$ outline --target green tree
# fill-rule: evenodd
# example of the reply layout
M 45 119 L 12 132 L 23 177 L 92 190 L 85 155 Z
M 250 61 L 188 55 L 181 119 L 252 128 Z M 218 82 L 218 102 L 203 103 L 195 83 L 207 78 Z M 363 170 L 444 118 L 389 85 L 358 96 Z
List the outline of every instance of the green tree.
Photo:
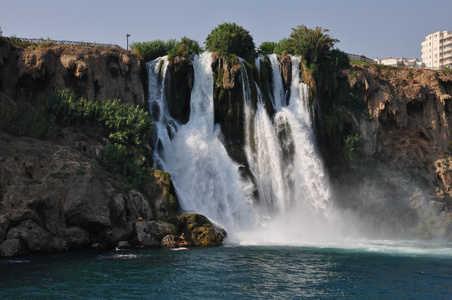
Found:
M 278 43 L 274 42 L 266 41 L 262 43 L 261 43 L 259 47 L 259 50 L 264 53 L 266 54 L 270 54 L 275 53 L 274 50 Z
M 130 47 L 132 51 L 138 55 L 143 58 L 144 61 L 150 61 L 159 57 L 166 55 L 168 51 L 167 50 L 167 43 L 166 43 L 162 40 L 153 40 L 155 41 L 145 42 L 136 42 L 131 44 Z
M 314 29 L 308 28 L 304 25 L 300 25 L 295 28 L 293 28 L 290 36 L 289 41 L 290 50 L 295 54 L 301 56 L 305 60 L 308 67 L 313 63 L 317 63 L 321 59 L 329 56 L 331 50 L 335 43 L 339 42 L 339 40 L 332 38 L 327 32 L 330 30 L 317 27 Z
M 286 52 L 290 54 L 293 54 L 289 41 L 289 39 L 285 38 L 278 42 L 274 49 L 274 53 L 281 55 L 284 52 Z
M 190 39 L 186 37 L 183 37 L 179 42 L 175 43 L 172 47 L 168 52 L 168 56 L 169 60 L 173 60 L 176 56 L 180 56 L 188 58 L 191 54 L 195 53 L 196 54 L 201 52 L 202 50 L 197 41 Z
M 249 33 L 249 31 L 238 25 L 234 23 L 224 23 L 212 30 L 212 32 L 208 36 L 205 42 L 207 50 L 214 52 L 219 52 L 223 54 L 234 54 L 245 59 L 246 59 L 254 55 L 255 49 L 255 45 L 252 37 Z

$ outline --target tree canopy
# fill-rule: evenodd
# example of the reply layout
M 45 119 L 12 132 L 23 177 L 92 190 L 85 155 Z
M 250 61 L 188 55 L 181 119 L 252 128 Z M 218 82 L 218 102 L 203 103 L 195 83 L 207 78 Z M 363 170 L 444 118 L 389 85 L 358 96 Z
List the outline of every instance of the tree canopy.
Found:
M 327 32 L 330 30 L 326 29 L 322 29 L 321 27 L 317 27 L 314 29 L 308 28 L 304 25 L 300 25 L 292 29 L 292 32 L 288 40 L 290 49 L 293 54 L 301 56 L 306 62 L 308 66 L 312 63 L 316 63 L 318 60 L 329 56 L 330 52 L 333 47 L 335 43 L 339 42 L 339 40 L 331 37 Z
M 255 50 L 255 45 L 252 37 L 249 33 L 249 31 L 238 25 L 234 23 L 223 23 L 211 31 L 207 38 L 205 42 L 207 50 L 215 52 L 219 52 L 223 54 L 234 54 L 245 59 L 253 55 Z

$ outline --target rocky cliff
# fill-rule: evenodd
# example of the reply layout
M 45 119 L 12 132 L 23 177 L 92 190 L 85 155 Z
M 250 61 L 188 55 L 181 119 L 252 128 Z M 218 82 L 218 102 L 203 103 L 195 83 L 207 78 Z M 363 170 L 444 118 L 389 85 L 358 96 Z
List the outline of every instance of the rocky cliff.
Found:
M 345 136 L 352 133 L 358 133 L 360 138 L 359 155 L 352 160 L 350 170 L 336 182 L 343 195 L 343 204 L 347 207 L 359 206 L 359 210 L 368 215 L 369 220 L 379 218 L 392 218 L 391 224 L 423 222 L 422 228 L 415 229 L 420 237 L 449 236 L 452 232 L 451 220 L 452 196 L 452 148 L 451 143 L 452 133 L 451 129 L 452 115 L 452 74 L 448 72 L 427 70 L 418 70 L 400 67 L 396 68 L 381 66 L 355 65 L 340 75 L 341 79 L 350 89 L 351 94 L 364 103 L 364 111 L 357 113 L 350 109 L 341 108 L 343 117 L 337 124 L 338 132 Z M 377 206 L 370 200 L 366 204 L 360 197 L 372 198 L 372 192 L 380 197 L 390 209 L 383 211 L 373 210 Z M 362 189 L 354 195 L 350 191 L 356 191 L 358 183 L 367 187 L 367 196 Z
M 116 98 L 128 103 L 136 105 L 143 105 L 145 91 L 143 83 L 147 79 L 145 64 L 140 58 L 121 48 L 111 48 L 84 46 L 66 46 L 47 44 L 30 46 L 24 49 L 13 46 L 6 39 L 0 38 L 0 91 L 5 95 L 14 100 L 28 100 L 46 90 L 67 90 L 90 101 L 105 101 Z
M 452 74 L 443 72 L 427 70 L 419 70 L 404 68 L 389 68 L 373 66 L 361 67 L 356 66 L 348 70 L 347 76 L 350 87 L 366 101 L 368 112 L 368 118 L 362 118 L 359 122 L 359 128 L 363 141 L 363 150 L 366 155 L 372 155 L 379 154 L 381 158 L 396 167 L 415 169 L 430 182 L 442 190 L 437 195 L 449 199 L 452 195 L 450 176 L 449 162 L 452 152 Z
M 176 236 L 182 232 L 183 222 L 177 217 L 180 208 L 169 173 L 148 168 L 149 178 L 143 187 L 139 188 L 127 182 L 120 175 L 110 173 L 100 161 L 102 150 L 112 142 L 100 127 L 80 124 L 78 128 L 64 127 L 51 139 L 41 140 L 0 132 L 0 256 L 15 256 L 30 252 L 35 253 L 91 248 L 131 247 L 139 245 L 157 248 L 166 235 Z M 120 99 L 124 102 L 146 108 L 144 92 L 147 78 L 145 64 L 139 57 L 122 49 L 79 46 L 32 45 L 26 48 L 17 48 L 4 39 L 0 37 L 0 108 L 13 107 L 24 102 L 39 106 L 39 95 L 49 91 L 68 90 L 73 94 L 91 101 L 106 101 L 112 99 Z M 136 153 L 136 157 L 142 159 L 144 165 L 149 165 L 142 153 Z M 218 245 L 218 236 L 210 245 Z

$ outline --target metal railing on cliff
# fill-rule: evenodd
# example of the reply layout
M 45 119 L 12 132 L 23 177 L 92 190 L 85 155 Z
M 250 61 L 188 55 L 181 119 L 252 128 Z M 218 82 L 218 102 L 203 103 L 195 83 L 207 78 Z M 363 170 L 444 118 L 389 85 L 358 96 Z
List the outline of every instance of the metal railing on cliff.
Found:
M 353 54 L 348 53 L 349 58 L 352 59 L 358 60 L 372 64 L 374 64 L 376 63 L 375 60 L 374 60 L 363 55 L 359 55 Z
M 54 40 L 49 38 L 45 39 L 41 38 L 22 38 L 16 37 L 12 36 L 14 37 L 7 37 L 7 39 L 20 41 L 23 42 L 37 44 L 45 43 L 57 45 L 82 45 L 87 46 L 104 47 L 115 48 L 119 47 L 120 49 L 120 46 L 116 44 L 110 44 L 91 42 L 76 41 L 60 40 Z

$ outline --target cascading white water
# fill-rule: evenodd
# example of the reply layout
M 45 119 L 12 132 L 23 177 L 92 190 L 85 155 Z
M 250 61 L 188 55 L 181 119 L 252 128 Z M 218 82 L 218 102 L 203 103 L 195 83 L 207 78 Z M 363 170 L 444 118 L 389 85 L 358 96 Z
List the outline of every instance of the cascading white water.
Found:
M 153 158 L 156 166 L 161 167 L 164 162 L 163 152 L 161 154 L 162 145 L 170 143 L 171 137 L 175 134 L 176 128 L 176 123 L 169 116 L 169 115 L 165 99 L 165 80 L 168 63 L 166 57 L 162 57 L 148 63 L 147 66 L 149 77 L 149 100 L 148 98 L 149 110 L 154 122 L 154 140 L 153 147 L 154 151 Z
M 206 52 L 194 57 L 194 84 L 191 95 L 191 109 L 189 121 L 183 126 L 171 119 L 166 109 L 161 111 L 166 115 L 155 122 L 158 130 L 158 139 L 162 149 L 157 158 L 161 163 L 163 169 L 171 174 L 182 208 L 189 211 L 194 211 L 204 214 L 214 221 L 227 228 L 230 233 L 234 232 L 238 226 L 245 226 L 254 220 L 251 211 L 251 188 L 248 183 L 241 181 L 239 171 L 239 165 L 230 159 L 221 141 L 221 133 L 220 128 L 214 126 L 213 107 L 213 79 L 211 67 L 211 53 Z M 167 127 L 167 124 L 174 124 L 176 130 L 169 136 L 168 131 L 159 129 Z M 159 75 L 153 72 L 151 67 L 150 82 L 155 81 L 154 77 Z M 163 92 L 160 99 L 151 99 L 150 102 L 164 102 Z
M 292 58 L 292 82 L 288 104 L 286 104 L 279 64 L 276 56 L 270 56 L 273 70 L 273 90 L 272 101 L 276 113 L 272 119 L 268 116 L 264 105 L 259 98 L 255 109 L 250 98 L 250 83 L 244 66 L 242 70 L 246 130 L 245 134 L 247 143 L 245 149 L 250 169 L 254 177 L 254 183 L 244 181 L 240 175 L 239 165 L 230 158 L 221 140 L 221 128 L 214 126 L 213 101 L 213 76 L 211 68 L 211 54 L 207 52 L 195 56 L 193 61 L 195 74 L 191 98 L 191 109 L 189 121 L 183 125 L 179 124 L 169 116 L 165 105 L 164 93 L 160 91 L 164 86 L 158 87 L 154 84 L 159 76 L 165 75 L 166 69 L 160 70 L 157 66 L 161 64 L 157 61 L 149 63 L 150 100 L 151 110 L 158 107 L 159 115 L 155 120 L 157 131 L 154 160 L 166 171 L 170 172 L 183 209 L 202 213 L 226 228 L 232 241 L 242 243 L 282 243 L 301 242 L 305 243 L 322 238 L 332 238 L 325 229 L 329 221 L 329 193 L 321 161 L 316 154 L 314 143 L 314 137 L 308 105 L 307 86 L 301 82 L 298 58 Z M 255 188 L 258 192 L 258 199 L 253 199 L 252 192 Z
M 251 100 L 245 100 L 246 128 L 250 130 L 247 134 L 247 141 L 246 152 L 251 171 L 254 176 L 259 196 L 259 210 L 265 230 L 259 228 L 255 231 L 248 231 L 241 236 L 240 240 L 250 243 L 306 243 L 330 240 L 335 235 L 331 229 L 332 216 L 330 208 L 330 195 L 322 164 L 315 150 L 315 140 L 310 113 L 308 107 L 308 88 L 300 79 L 300 61 L 297 57 L 292 58 L 292 79 L 289 103 L 285 105 L 285 98 L 280 69 L 276 55 L 271 55 L 270 60 L 272 65 L 273 83 L 273 90 L 272 101 L 275 114 L 272 121 L 269 117 L 260 96 L 255 111 L 250 107 Z
M 271 95 L 272 103 L 275 109 L 275 110 L 279 111 L 282 107 L 286 105 L 285 96 L 285 92 L 283 86 L 283 80 L 281 74 L 281 67 L 278 60 L 278 56 L 276 54 L 272 54 L 268 56 L 270 60 L 272 68 L 272 80 L 273 92 Z

